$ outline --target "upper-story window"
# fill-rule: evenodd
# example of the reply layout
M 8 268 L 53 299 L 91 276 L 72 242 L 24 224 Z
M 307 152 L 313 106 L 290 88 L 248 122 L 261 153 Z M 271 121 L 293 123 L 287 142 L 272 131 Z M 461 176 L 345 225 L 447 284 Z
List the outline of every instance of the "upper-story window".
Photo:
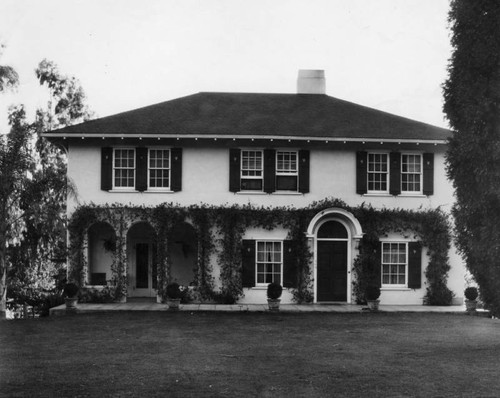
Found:
M 241 150 L 241 190 L 259 191 L 263 191 L 263 168 L 264 164 L 263 159 L 263 151 L 259 150 Z
M 368 192 L 388 192 L 389 171 L 388 162 L 388 153 L 368 153 L 368 169 L 367 178 L 368 188 Z
M 402 154 L 401 161 L 401 191 L 404 193 L 422 193 L 422 154 Z
M 230 176 L 229 186 L 231 192 L 264 192 L 268 193 L 281 192 L 286 193 L 295 192 L 305 193 L 309 192 L 309 151 L 305 150 L 271 149 L 235 149 L 230 149 L 230 168 L 229 172 Z
M 113 156 L 113 188 L 121 189 L 122 188 L 135 188 L 135 149 L 119 148 L 121 149 L 114 149 Z
M 170 149 L 149 149 L 149 154 L 148 161 L 149 159 L 148 170 L 149 175 L 148 178 L 148 189 L 166 189 L 170 188 Z
M 356 190 L 357 194 L 425 195 L 429 196 L 434 194 L 434 153 L 428 153 L 372 152 L 359 151 L 356 155 Z
M 148 191 L 176 192 L 182 189 L 182 148 L 143 147 L 129 148 L 119 148 L 103 147 L 101 150 L 101 189 L 107 191 L 137 191 L 141 192 Z
M 297 151 L 276 151 L 276 191 L 298 191 L 298 160 L 297 162 L 298 155 Z

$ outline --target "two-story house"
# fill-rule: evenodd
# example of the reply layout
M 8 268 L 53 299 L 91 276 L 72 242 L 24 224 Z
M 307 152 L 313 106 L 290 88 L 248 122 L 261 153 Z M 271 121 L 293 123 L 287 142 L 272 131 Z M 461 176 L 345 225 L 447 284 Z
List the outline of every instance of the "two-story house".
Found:
M 68 176 L 77 188 L 78 198 L 68 200 L 70 254 L 68 268 L 69 276 L 83 286 L 102 286 L 110 282 L 120 285 L 125 296 L 156 296 L 170 280 L 205 292 L 198 297 L 207 297 L 222 290 L 243 303 L 264 303 L 267 283 L 275 281 L 285 286 L 282 302 L 300 301 L 353 303 L 360 298 L 355 286 L 360 276 L 359 261 L 371 255 L 376 266 L 366 265 L 381 290 L 381 304 L 422 304 L 430 288 L 446 286 L 454 293 L 454 303 L 460 303 L 464 284 L 464 266 L 453 248 L 435 243 L 443 237 L 442 222 L 434 229 L 429 214 L 448 212 L 453 201 L 453 189 L 446 177 L 444 156 L 450 131 L 338 99 L 325 94 L 324 71 L 302 70 L 299 74 L 296 94 L 223 93 L 205 92 L 94 120 L 46 133 L 45 137 L 64 148 L 68 157 Z M 367 244 L 376 240 L 376 250 Z

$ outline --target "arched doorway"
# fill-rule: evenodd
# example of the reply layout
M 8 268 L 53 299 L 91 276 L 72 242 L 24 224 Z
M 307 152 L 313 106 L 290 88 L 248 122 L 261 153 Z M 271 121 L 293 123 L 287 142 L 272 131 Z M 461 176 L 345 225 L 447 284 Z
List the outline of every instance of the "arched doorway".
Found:
M 326 220 L 319 226 L 317 234 L 317 301 L 323 302 L 336 301 L 347 302 L 348 278 L 348 251 L 349 235 L 345 226 L 339 220 Z
M 127 249 L 128 271 L 128 297 L 152 297 L 156 296 L 157 282 L 157 272 L 156 249 L 155 239 L 156 235 L 154 230 L 148 223 L 140 222 L 133 225 L 129 230 L 127 234 Z
M 352 263 L 357 244 L 363 235 L 361 226 L 356 218 L 348 211 L 338 208 L 332 208 L 321 211 L 313 218 L 308 227 L 308 234 L 313 252 L 314 270 L 314 302 L 351 302 L 352 288 L 352 280 L 351 275 Z
M 171 262 L 170 273 L 171 279 L 181 285 L 186 286 L 193 285 L 195 278 L 195 271 L 197 266 L 198 256 L 198 243 L 196 231 L 193 226 L 185 222 L 183 222 L 174 226 L 172 232 L 172 238 L 169 244 L 170 258 Z

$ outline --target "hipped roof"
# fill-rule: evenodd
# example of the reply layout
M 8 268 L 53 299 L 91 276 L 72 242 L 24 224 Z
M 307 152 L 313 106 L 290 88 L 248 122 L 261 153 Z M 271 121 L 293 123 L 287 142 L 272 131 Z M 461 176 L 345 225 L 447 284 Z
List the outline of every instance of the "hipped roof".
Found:
M 159 136 L 213 138 L 286 138 L 290 139 L 377 140 L 428 142 L 439 142 L 444 143 L 451 134 L 449 130 L 395 115 L 325 95 L 309 94 L 275 94 L 203 92 L 196 94 L 117 114 L 97 119 L 46 133 L 47 137 L 113 136 L 132 137 L 155 137 Z

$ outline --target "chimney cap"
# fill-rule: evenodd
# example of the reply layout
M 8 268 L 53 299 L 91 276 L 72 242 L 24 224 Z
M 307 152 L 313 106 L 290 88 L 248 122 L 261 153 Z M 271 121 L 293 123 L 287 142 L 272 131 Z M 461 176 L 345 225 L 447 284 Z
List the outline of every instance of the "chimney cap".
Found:
M 326 94 L 326 87 L 325 74 L 324 70 L 304 69 L 299 69 L 298 73 L 297 86 L 297 94 Z

